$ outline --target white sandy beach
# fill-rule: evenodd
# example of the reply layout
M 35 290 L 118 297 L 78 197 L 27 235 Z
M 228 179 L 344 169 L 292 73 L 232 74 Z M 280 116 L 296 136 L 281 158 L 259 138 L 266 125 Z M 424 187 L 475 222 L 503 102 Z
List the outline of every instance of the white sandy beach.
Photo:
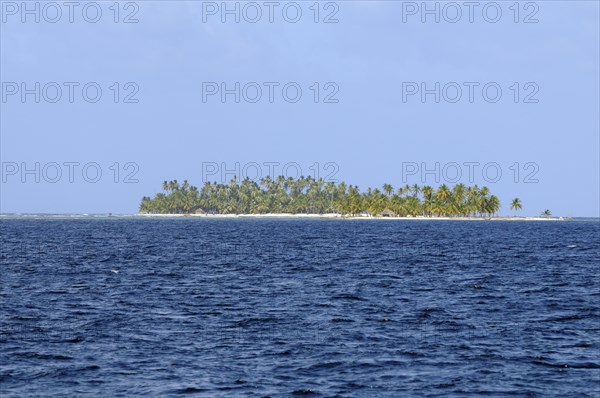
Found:
M 346 216 L 339 214 L 303 214 L 281 213 L 253 214 L 144 214 L 141 213 L 136 216 L 155 218 L 177 218 L 181 217 L 188 218 L 202 218 L 221 219 L 244 218 L 270 219 L 274 218 L 297 219 L 332 219 L 355 220 L 415 220 L 430 221 L 434 220 L 471 221 L 564 221 L 564 217 L 519 217 L 501 216 L 489 218 L 485 217 L 426 217 L 422 216 L 412 217 L 355 216 Z

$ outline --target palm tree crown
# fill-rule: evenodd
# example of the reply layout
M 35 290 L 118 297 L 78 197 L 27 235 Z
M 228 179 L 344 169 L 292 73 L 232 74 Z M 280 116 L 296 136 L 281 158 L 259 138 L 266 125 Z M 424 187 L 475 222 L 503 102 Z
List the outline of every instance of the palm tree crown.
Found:
M 516 215 L 516 211 L 522 209 L 522 204 L 520 199 L 518 198 L 514 198 L 511 203 L 510 208 L 510 209 L 515 211 L 515 213 Z
M 542 217 L 551 217 L 552 214 L 550 210 L 548 209 L 547 209 L 542 212 Z

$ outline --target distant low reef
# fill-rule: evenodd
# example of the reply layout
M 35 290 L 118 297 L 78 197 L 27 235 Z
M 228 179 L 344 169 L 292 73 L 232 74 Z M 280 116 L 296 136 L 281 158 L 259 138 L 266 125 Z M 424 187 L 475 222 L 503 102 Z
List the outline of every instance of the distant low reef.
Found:
M 458 184 L 451 187 L 443 184 L 436 189 L 430 186 L 406 185 L 396 189 L 390 184 L 385 184 L 380 188 L 369 188 L 362 192 L 358 186 L 332 182 L 306 177 L 295 178 L 280 176 L 274 179 L 266 177 L 257 182 L 247 178 L 240 182 L 235 177 L 227 184 L 206 182 L 201 189 L 189 184 L 187 180 L 180 184 L 177 180 L 162 182 L 163 191 L 151 197 L 143 197 L 139 206 L 139 214 L 153 216 L 159 215 L 178 216 L 188 215 L 214 217 L 268 217 L 355 218 L 466 219 L 537 220 L 542 219 L 556 220 L 549 210 L 542 211 L 540 217 L 516 217 L 517 212 L 523 208 L 520 198 L 514 198 L 510 203 L 510 210 L 514 212 L 515 217 L 498 217 L 501 206 L 500 199 L 491 193 L 488 187 L 469 186 Z

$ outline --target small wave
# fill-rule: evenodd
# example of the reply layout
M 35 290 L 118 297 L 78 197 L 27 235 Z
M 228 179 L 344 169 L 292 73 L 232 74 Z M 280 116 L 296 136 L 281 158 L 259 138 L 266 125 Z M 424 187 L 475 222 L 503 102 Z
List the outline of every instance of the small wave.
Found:
M 326 362 L 313 365 L 306 368 L 300 369 L 300 370 L 304 371 L 317 372 L 315 371 L 327 370 L 335 368 L 341 366 L 345 364 L 343 361 L 334 361 L 330 362 Z
M 26 358 L 31 358 L 43 360 L 58 361 L 67 361 L 75 359 L 73 357 L 61 355 L 43 354 L 32 352 L 19 352 L 13 354 L 14 356 Z
M 301 390 L 296 390 L 292 392 L 292 395 L 315 395 L 319 393 L 311 389 L 299 389 Z
M 337 295 L 332 297 L 335 299 L 341 299 L 358 301 L 362 301 L 364 299 L 356 295 L 348 294 L 341 294 L 343 295 Z
M 174 391 L 177 394 L 190 394 L 202 392 L 207 390 L 203 389 L 202 389 L 194 387 L 186 387 L 184 388 L 178 389 Z
M 592 362 L 574 363 L 553 363 L 545 361 L 537 360 L 532 362 L 535 364 L 549 367 L 562 368 L 587 369 L 600 369 L 600 365 Z
M 598 316 L 597 314 L 589 313 L 585 314 L 577 314 L 561 316 L 549 318 L 541 320 L 541 322 L 560 322 L 571 321 L 587 319 L 597 318 Z
M 345 318 L 333 318 L 331 321 L 331 322 L 336 323 L 350 323 L 355 322 L 351 319 Z
M 238 327 L 243 327 L 248 326 L 254 324 L 259 324 L 257 325 L 263 324 L 276 323 L 280 321 L 280 319 L 273 317 L 265 317 L 261 318 L 250 318 L 244 319 L 236 323 Z
M 589 342 L 582 342 L 575 344 L 569 347 L 584 348 L 588 348 L 593 347 L 594 344 Z

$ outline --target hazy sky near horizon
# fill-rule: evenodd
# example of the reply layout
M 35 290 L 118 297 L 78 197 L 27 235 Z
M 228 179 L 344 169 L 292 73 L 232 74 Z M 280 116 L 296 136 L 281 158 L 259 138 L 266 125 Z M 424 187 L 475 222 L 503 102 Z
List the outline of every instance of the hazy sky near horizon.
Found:
M 289 2 L 226 2 L 228 9 L 239 8 L 239 16 L 222 12 L 223 2 L 179 1 L 118 2 L 118 14 L 113 1 L 76 3 L 72 10 L 60 3 L 26 2 L 33 14 L 23 13 L 22 2 L 2 1 L 1 39 L 1 212 L 6 213 L 135 213 L 141 197 L 159 192 L 163 180 L 186 179 L 200 187 L 204 180 L 221 181 L 237 176 L 255 178 L 259 174 L 312 175 L 367 187 L 412 185 L 469 184 L 487 185 L 502 200 L 501 214 L 509 214 L 509 200 L 517 196 L 523 201 L 523 215 L 539 215 L 546 207 L 555 215 L 600 216 L 599 2 L 595 1 L 475 2 L 472 9 L 460 2 L 427 2 L 429 9 L 439 8 L 439 16 L 422 12 L 422 2 L 381 1 Z

